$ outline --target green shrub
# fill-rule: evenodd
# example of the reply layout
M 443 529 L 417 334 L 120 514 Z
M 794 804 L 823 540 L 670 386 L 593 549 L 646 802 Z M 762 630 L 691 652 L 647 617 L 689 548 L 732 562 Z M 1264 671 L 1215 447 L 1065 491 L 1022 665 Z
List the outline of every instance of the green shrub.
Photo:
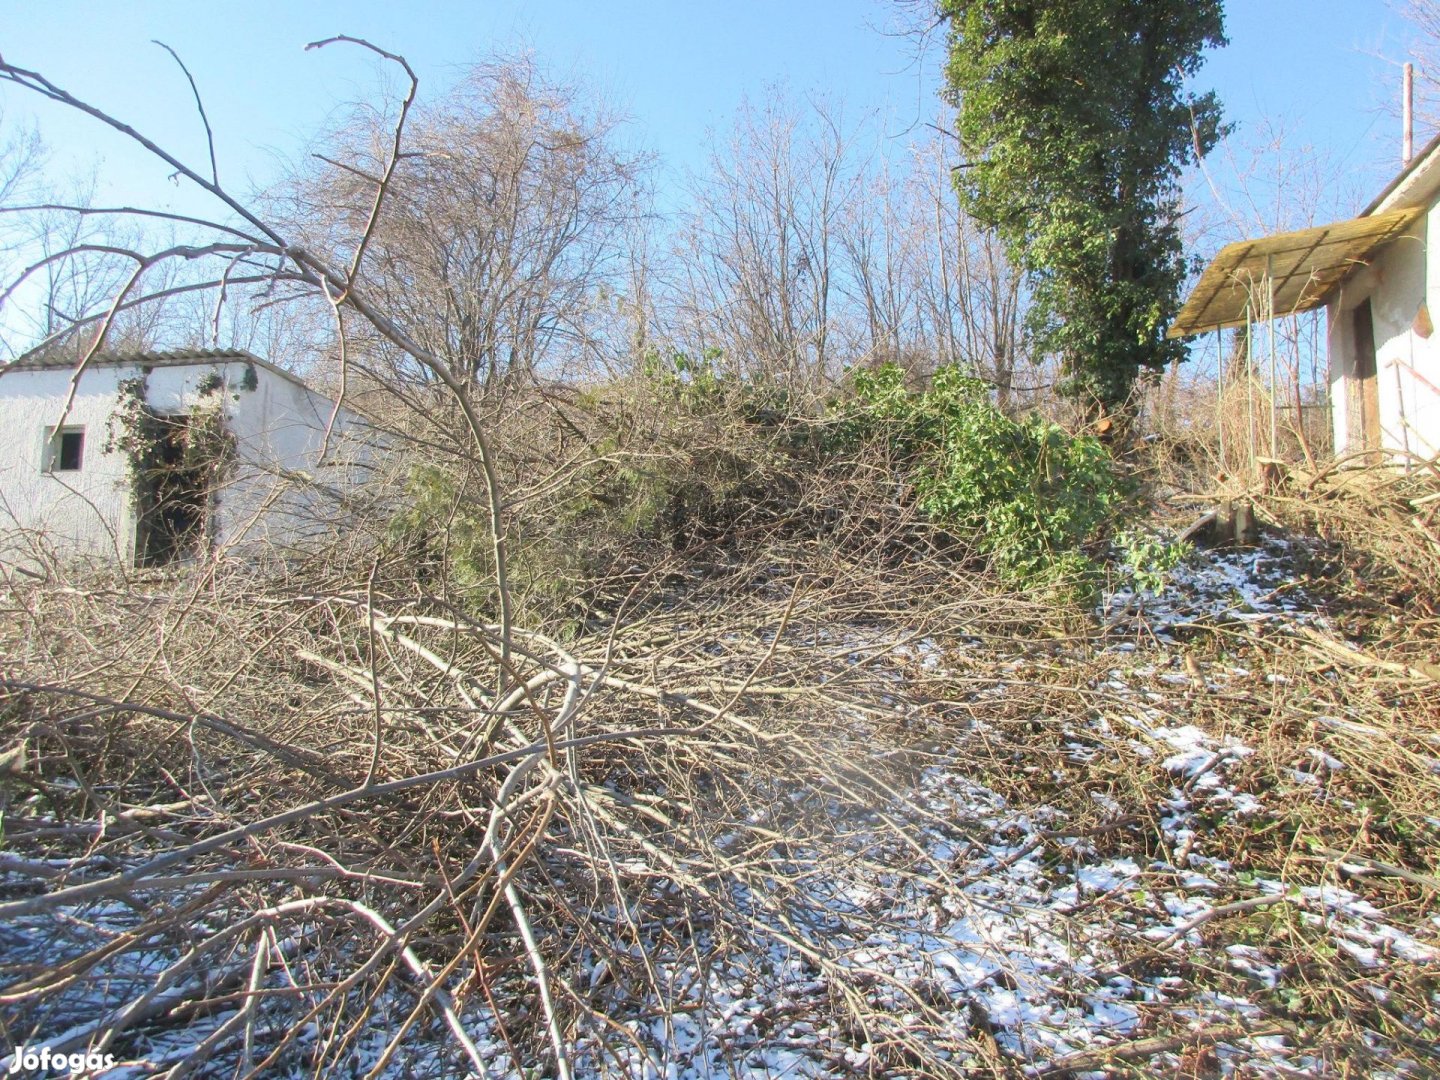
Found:
M 690 416 L 724 416 L 762 427 L 775 427 L 794 417 L 797 407 L 790 392 L 770 378 L 749 378 L 726 372 L 721 365 L 725 357 L 720 349 L 711 347 L 696 358 L 678 350 L 666 356 L 654 349 L 646 355 L 641 371 L 646 381 L 677 405 L 681 413 Z
M 941 369 L 925 392 L 910 391 L 898 366 L 855 372 L 823 422 L 799 412 L 777 387 L 721 373 L 714 355 L 695 361 L 678 354 L 650 358 L 640 380 L 571 399 L 558 427 L 535 423 L 538 411 L 500 438 L 503 471 L 523 478 L 534 461 L 571 461 L 561 476 L 507 511 L 510 575 L 517 616 L 538 627 L 587 618 L 639 568 L 679 551 L 742 548 L 760 534 L 824 536 L 841 515 L 856 523 L 890 512 L 871 461 L 846 455 L 883 446 L 915 504 L 935 524 L 987 559 L 1005 582 L 1079 599 L 1100 577 L 1085 548 L 1104 531 L 1121 493 L 1109 456 L 1096 439 L 1074 436 L 1040 418 L 1012 421 L 991 404 L 986 385 L 954 368 Z M 477 611 L 493 608 L 493 558 L 480 481 L 463 460 L 417 467 L 410 478 L 406 509 L 391 522 L 392 539 L 407 544 L 415 562 L 453 587 Z
M 735 414 L 736 380 L 702 378 L 699 386 L 673 378 L 652 374 L 636 387 L 611 386 L 608 393 L 577 396 L 566 403 L 564 419 L 558 427 L 535 422 L 535 412 L 500 434 L 500 470 L 510 490 L 522 487 L 537 461 L 569 462 L 533 496 L 515 501 L 506 511 L 509 578 L 515 616 L 530 626 L 556 632 L 609 603 L 609 593 L 626 593 L 636 567 L 649 567 L 673 552 L 714 541 L 724 545 L 730 535 L 782 510 L 786 457 L 774 451 L 772 429 Z M 388 523 L 390 542 L 405 548 L 411 569 L 451 588 L 453 599 L 475 614 L 492 618 L 496 607 L 493 546 L 483 484 L 472 462 L 459 458 L 415 466 L 407 477 L 403 506 Z
M 412 564 L 426 574 L 443 573 L 452 583 L 464 589 L 489 586 L 493 578 L 493 548 L 480 478 L 463 483 L 461 470 L 433 464 L 419 464 L 406 477 L 405 507 L 391 518 L 387 529 L 389 541 L 406 549 Z
M 1170 579 L 1170 575 L 1192 551 L 1190 544 L 1166 538 L 1151 530 L 1135 527 L 1119 531 L 1114 538 L 1115 547 L 1123 556 L 1120 569 L 1125 578 L 1131 581 L 1137 595 L 1158 594 L 1163 591 Z
M 434 588 L 443 584 L 450 600 L 475 617 L 490 619 L 498 616 L 493 543 L 482 481 L 466 463 L 417 465 L 407 477 L 405 507 L 387 523 L 390 542 L 405 551 L 407 566 L 426 587 Z M 559 631 L 555 620 L 565 620 L 574 614 L 574 602 L 604 563 L 601 547 L 635 520 L 631 505 L 610 515 L 601 514 L 584 491 L 571 491 L 556 501 L 546 503 L 547 517 L 532 519 L 522 512 L 512 514 L 508 522 L 508 577 L 515 616 L 526 624 Z
M 1013 421 L 992 403 L 987 385 L 953 366 L 936 370 L 930 388 L 920 393 L 905 388 L 905 371 L 893 365 L 852 373 L 853 395 L 839 405 L 837 434 L 842 444 L 882 439 L 903 464 L 921 509 L 934 521 L 972 542 L 1005 580 L 1018 585 L 1084 592 L 1094 587 L 1098 569 L 1084 549 L 1103 530 L 1123 495 L 1108 452 L 1095 437 L 1076 436 L 1036 415 Z
M 697 359 L 684 352 L 672 352 L 668 357 L 653 349 L 646 355 L 642 367 L 642 375 L 654 385 L 669 393 L 684 412 L 692 414 L 713 411 L 722 404 L 729 394 L 733 380 L 727 378 L 718 365 L 721 355 L 720 350 L 708 349 Z

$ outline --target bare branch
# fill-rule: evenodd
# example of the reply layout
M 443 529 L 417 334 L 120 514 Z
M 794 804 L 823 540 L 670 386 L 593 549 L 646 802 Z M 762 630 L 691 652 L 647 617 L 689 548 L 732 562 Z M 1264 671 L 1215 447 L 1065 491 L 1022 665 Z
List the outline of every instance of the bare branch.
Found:
M 213 133 L 198 88 L 190 71 L 173 48 L 161 41 L 152 39 L 152 43 L 166 50 L 181 69 L 190 85 L 200 117 L 206 133 L 208 151 L 212 170 L 211 175 L 213 185 L 218 189 L 220 185 Z
M 122 122 L 100 109 L 70 94 L 38 73 L 21 68 L 0 59 L 0 78 L 61 104 L 74 108 L 133 140 L 165 163 L 212 195 L 255 228 L 260 234 L 276 245 L 283 246 L 282 237 L 240 202 L 222 189 L 216 182 L 206 179 L 131 126 Z
M 306 50 L 319 49 L 333 43 L 342 42 L 359 45 L 401 66 L 409 80 L 409 86 L 401 104 L 400 111 L 393 129 L 390 153 L 381 177 L 377 180 L 372 207 L 356 247 L 347 276 L 348 281 L 353 283 L 358 273 L 367 246 L 374 232 L 395 169 L 401 157 L 401 147 L 406 121 L 418 89 L 418 78 L 408 62 L 403 57 L 384 50 L 363 39 L 340 35 L 308 44 Z
M 83 217 L 90 216 L 127 216 L 152 218 L 199 226 L 209 230 L 226 233 L 252 244 L 263 244 L 263 240 L 243 231 L 219 222 L 175 213 L 135 207 L 112 207 L 102 208 L 60 203 L 40 203 L 31 205 L 0 206 L 0 214 L 59 211 Z

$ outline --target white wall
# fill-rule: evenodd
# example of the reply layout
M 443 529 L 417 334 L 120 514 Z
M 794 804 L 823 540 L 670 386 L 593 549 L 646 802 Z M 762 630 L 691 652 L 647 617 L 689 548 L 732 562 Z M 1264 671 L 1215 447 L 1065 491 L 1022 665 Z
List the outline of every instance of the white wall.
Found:
M 138 367 L 98 367 L 83 374 L 71 408 L 63 417 L 64 426 L 84 426 L 83 467 L 77 472 L 46 472 L 43 467 L 46 432 L 60 421 L 71 380 L 70 370 L 9 371 L 0 376 L 0 529 L 22 528 L 34 531 L 43 547 L 68 555 L 90 555 L 129 562 L 133 555 L 135 533 L 126 460 L 119 452 L 103 453 L 110 418 L 117 404 L 119 382 L 140 375 Z M 181 411 L 205 369 L 165 368 L 151 373 L 150 398 L 159 410 Z
M 334 401 L 263 367 L 257 367 L 258 385 L 254 391 L 236 390 L 243 378 L 245 364 L 231 363 L 226 377 L 231 399 L 230 425 L 238 441 L 240 463 L 217 497 L 217 537 L 230 550 L 288 549 L 334 535 L 344 527 L 344 516 L 338 513 L 335 495 L 352 491 L 365 483 L 375 462 L 378 438 L 356 414 L 342 408 L 331 425 Z
M 1440 252 L 1427 247 L 1430 232 L 1440 236 L 1440 206 L 1432 206 L 1416 226 L 1384 247 L 1371 265 L 1350 275 L 1329 303 L 1328 332 L 1331 396 L 1337 457 L 1362 450 L 1359 431 L 1351 432 L 1349 379 L 1355 364 L 1354 309 L 1369 297 L 1373 315 L 1382 448 L 1401 456 L 1434 457 L 1440 450 Z M 1427 338 L 1416 332 L 1414 325 L 1423 300 L 1437 329 Z
M 220 375 L 227 422 L 237 441 L 238 463 L 216 496 L 211 532 L 218 546 L 235 552 L 264 545 L 292 546 L 320 532 L 338 528 L 325 489 L 345 490 L 362 481 L 374 456 L 372 435 L 357 416 L 344 409 L 337 417 L 325 463 L 317 463 L 332 405 L 328 400 L 265 366 L 239 361 L 153 366 L 146 376 L 147 401 L 160 413 L 188 413 L 201 401 L 200 384 Z M 98 366 L 83 373 L 64 427 L 84 426 L 83 467 L 77 472 L 48 472 L 44 470 L 46 433 L 59 421 L 72 376 L 69 369 L 13 370 L 0 374 L 0 534 L 0 556 L 21 559 L 27 544 L 35 543 L 63 555 L 133 562 L 135 517 L 125 456 L 103 452 L 121 381 L 142 375 L 139 365 Z M 14 535 L 16 527 L 35 533 L 31 538 Z M 248 389 L 247 371 L 253 371 L 254 389 Z

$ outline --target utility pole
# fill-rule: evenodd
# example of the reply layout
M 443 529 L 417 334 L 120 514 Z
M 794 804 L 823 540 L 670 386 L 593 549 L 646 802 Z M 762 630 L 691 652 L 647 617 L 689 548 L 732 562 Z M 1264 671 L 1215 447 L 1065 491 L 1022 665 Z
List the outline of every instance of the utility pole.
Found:
M 1403 68 L 1402 114 L 1403 138 L 1402 164 L 1408 166 L 1413 156 L 1413 99 L 1414 69 L 1412 63 L 1406 62 Z

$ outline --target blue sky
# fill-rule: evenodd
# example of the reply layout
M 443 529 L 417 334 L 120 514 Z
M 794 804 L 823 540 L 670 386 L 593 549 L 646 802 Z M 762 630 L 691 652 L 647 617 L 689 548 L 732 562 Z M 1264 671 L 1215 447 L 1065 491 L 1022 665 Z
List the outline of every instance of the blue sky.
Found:
M 708 130 L 725 127 L 742 97 L 762 98 L 774 84 L 843 101 L 848 116 L 873 113 L 883 133 L 902 140 L 912 126 L 931 117 L 943 43 L 937 36 L 917 62 L 914 41 L 894 33 L 911 18 L 906 9 L 878 0 L 736 0 L 703 4 L 638 0 L 580 0 L 383 3 L 167 2 L 91 3 L 10 1 L 0 27 L 0 51 L 10 62 L 39 71 L 200 162 L 204 144 L 182 75 L 150 39 L 159 38 L 176 49 L 195 72 L 219 138 L 222 179 L 262 183 L 275 172 L 276 157 L 293 156 L 338 104 L 372 95 L 379 77 L 375 63 L 359 50 L 337 48 L 306 54 L 305 42 L 341 32 L 364 37 L 409 57 L 422 78 L 422 93 L 439 91 L 461 66 L 495 49 L 531 48 L 544 63 L 601 89 L 630 116 L 629 138 L 653 150 L 672 172 L 704 164 Z M 1399 122 L 1382 110 L 1397 98 L 1409 27 L 1385 0 L 1230 0 L 1227 22 L 1232 46 L 1212 56 L 1197 85 L 1216 87 L 1244 137 L 1259 132 L 1263 118 L 1282 121 L 1289 145 L 1311 145 L 1326 155 L 1341 177 L 1330 197 L 1335 215 L 1350 213 L 1399 168 Z M 200 207 L 164 171 L 95 126 L 5 88 L 0 94 L 6 126 L 38 118 L 60 171 L 98 165 L 104 198 L 193 210 Z

